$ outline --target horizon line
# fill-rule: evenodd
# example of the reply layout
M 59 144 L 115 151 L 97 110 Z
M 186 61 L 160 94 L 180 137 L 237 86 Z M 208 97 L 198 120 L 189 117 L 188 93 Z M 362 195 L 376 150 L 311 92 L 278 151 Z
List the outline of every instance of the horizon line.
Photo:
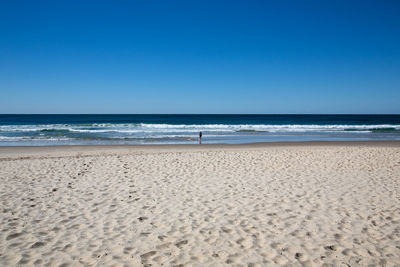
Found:
M 400 113 L 0 113 L 0 116 L 7 115 L 400 115 Z

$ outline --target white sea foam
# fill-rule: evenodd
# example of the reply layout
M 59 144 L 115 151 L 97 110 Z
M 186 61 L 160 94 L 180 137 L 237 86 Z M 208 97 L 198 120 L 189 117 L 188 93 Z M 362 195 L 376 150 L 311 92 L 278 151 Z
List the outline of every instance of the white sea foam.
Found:
M 67 141 L 72 140 L 72 138 L 64 137 L 60 138 L 50 137 L 37 137 L 19 136 L 0 136 L 0 141 L 37 141 L 35 140 L 44 141 Z
M 201 131 L 208 132 L 235 132 L 243 130 L 274 132 L 334 132 L 350 130 L 355 131 L 364 131 L 387 128 L 390 129 L 400 130 L 400 124 L 394 124 L 359 125 L 320 125 L 316 124 L 310 125 L 291 124 L 281 125 L 257 124 L 229 124 L 207 124 L 203 125 L 199 124 L 147 124 L 143 123 L 137 124 L 105 124 L 63 124 L 31 125 L 24 125 L 0 126 L 0 132 L 17 132 L 60 131 L 65 131 L 81 133 L 124 133 L 128 134 L 143 133 L 189 133 Z

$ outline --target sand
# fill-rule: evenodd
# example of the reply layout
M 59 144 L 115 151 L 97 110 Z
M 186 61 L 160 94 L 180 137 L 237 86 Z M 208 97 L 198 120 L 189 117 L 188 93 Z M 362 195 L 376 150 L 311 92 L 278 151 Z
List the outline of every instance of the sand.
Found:
M 230 146 L 85 147 L 15 148 L 0 148 L 0 266 L 22 265 L 77 266 L 228 266 L 273 266 L 277 265 L 300 266 L 364 266 L 368 265 L 399 266 L 400 259 L 400 147 L 398 142 L 383 143 L 344 143 L 290 144 Z

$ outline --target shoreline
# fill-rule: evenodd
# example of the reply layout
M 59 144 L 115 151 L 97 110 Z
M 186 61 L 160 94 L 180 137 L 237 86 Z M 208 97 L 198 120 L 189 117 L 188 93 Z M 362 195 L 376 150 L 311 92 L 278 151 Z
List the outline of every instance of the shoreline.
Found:
M 169 150 L 173 151 L 180 150 L 201 150 L 240 149 L 255 149 L 275 147 L 293 147 L 328 146 L 372 146 L 395 147 L 400 147 L 400 141 L 392 140 L 388 141 L 317 141 L 295 142 L 263 142 L 240 144 L 173 144 L 140 145 L 65 145 L 43 146 L 0 146 L 0 156 L 4 155 L 10 152 L 13 153 L 42 152 L 90 152 L 97 151 L 102 152 L 119 150 L 117 151 L 136 151 Z
M 271 149 L 316 148 L 329 148 L 340 147 L 345 148 L 349 147 L 384 148 L 400 148 L 400 141 L 315 141 L 311 142 L 269 142 L 245 144 L 177 144 L 155 145 L 86 145 L 46 146 L 0 146 L 0 161 L 17 160 L 40 158 L 84 157 L 89 156 L 115 155 L 117 154 L 126 155 L 142 153 L 149 153 L 188 152 L 229 151 L 267 151 Z

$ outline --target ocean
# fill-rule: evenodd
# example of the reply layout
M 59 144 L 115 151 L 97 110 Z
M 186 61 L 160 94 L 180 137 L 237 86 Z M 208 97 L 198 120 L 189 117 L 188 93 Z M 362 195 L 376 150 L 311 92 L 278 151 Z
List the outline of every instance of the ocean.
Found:
M 159 144 L 193 144 L 198 143 L 198 133 L 203 132 L 203 144 L 232 144 L 266 142 L 293 142 L 316 141 L 364 141 L 387 140 L 400 140 L 400 115 L 260 115 L 196 115 L 192 114 L 170 115 L 119 115 L 0 115 L 0 146 L 32 146 L 55 145 L 121 145 L 138 144 L 142 145 Z

